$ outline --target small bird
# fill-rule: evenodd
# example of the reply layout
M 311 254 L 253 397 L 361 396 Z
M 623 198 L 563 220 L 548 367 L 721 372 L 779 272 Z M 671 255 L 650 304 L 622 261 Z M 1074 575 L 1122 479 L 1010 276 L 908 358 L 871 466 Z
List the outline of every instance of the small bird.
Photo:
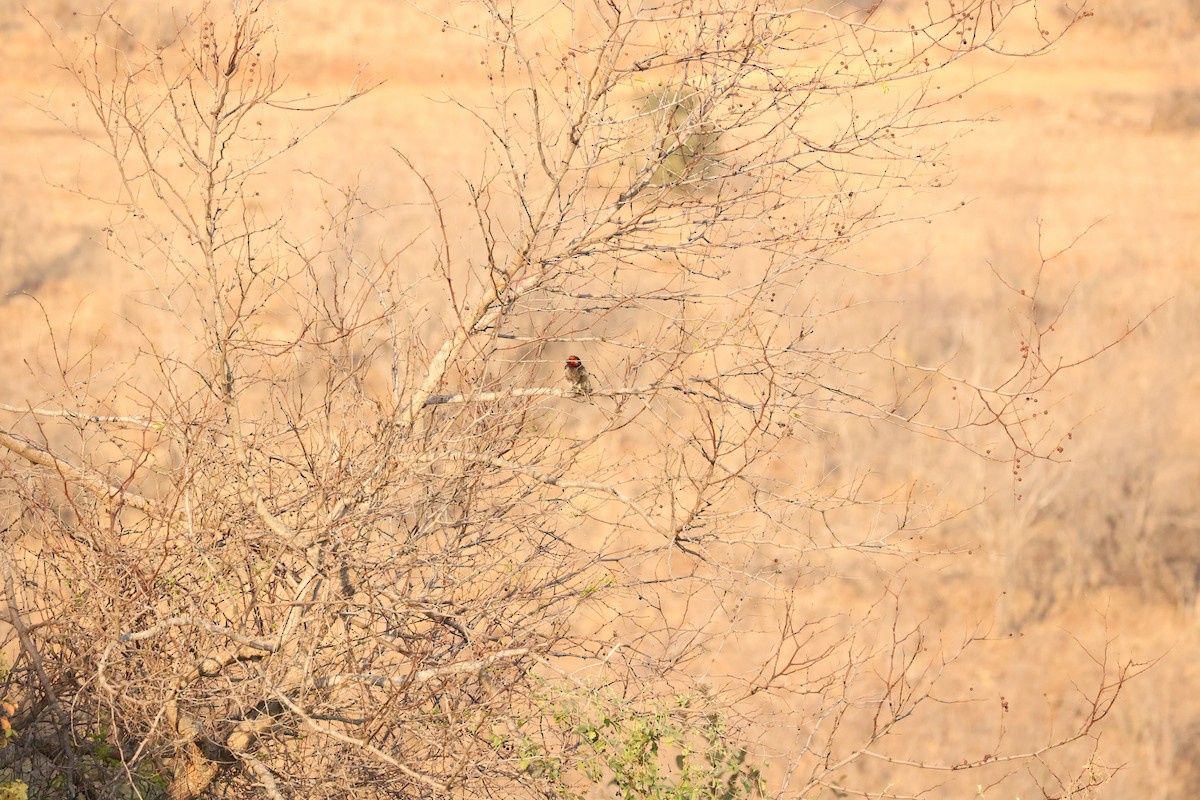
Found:
M 589 373 L 580 358 L 575 355 L 570 355 L 566 360 L 564 370 L 567 382 L 575 396 L 583 396 L 590 397 L 592 389 Z

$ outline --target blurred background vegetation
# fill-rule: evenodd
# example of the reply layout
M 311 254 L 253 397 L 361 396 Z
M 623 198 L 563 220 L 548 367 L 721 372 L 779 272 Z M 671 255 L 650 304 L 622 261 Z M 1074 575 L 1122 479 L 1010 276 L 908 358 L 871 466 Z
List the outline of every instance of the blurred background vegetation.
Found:
M 905 576 L 908 600 L 917 597 L 940 631 L 984 627 L 992 637 L 1022 642 L 975 652 L 960 691 L 1015 684 L 1043 708 L 1022 718 L 1035 728 L 1008 736 L 1035 738 L 1060 722 L 1049 702 L 1094 666 L 1077 641 L 1159 661 L 1148 678 L 1133 683 L 1109 720 L 1104 737 L 1107 768 L 1118 771 L 1102 797 L 1189 797 L 1200 784 L 1200 637 L 1196 636 L 1200 587 L 1200 271 L 1200 76 L 1200 2 L 1109 0 L 1047 55 L 991 71 L 975 62 L 967 79 L 985 81 L 966 97 L 963 116 L 994 117 L 946 146 L 947 187 L 913 200 L 908 215 L 930 220 L 893 228 L 858 244 L 845 260 L 870 266 L 870 274 L 847 274 L 825 290 L 833 303 L 871 296 L 871 306 L 839 323 L 893 330 L 895 358 L 947 365 L 985 363 L 1019 324 L 1018 301 L 998 287 L 996 275 L 1018 287 L 1041 281 L 1037 299 L 1052 316 L 1059 348 L 1084 354 L 1150 316 L 1121 346 L 1068 377 L 1045 402 L 1074 425 L 1060 464 L 989 465 L 943 445 L 858 428 L 827 432 L 827 448 L 807 467 L 832 483 L 887 470 L 938 488 L 954 519 L 933 534 L 930 546 L 952 546 L 965 556 L 929 561 Z M 121 293 L 123 269 L 102 247 L 105 209 L 60 188 L 78 184 L 103 196 L 105 177 L 80 174 L 85 146 L 44 116 L 38 101 L 62 87 L 40 32 L 16 1 L 0 0 L 0 105 L 0 382 L 5 400 L 18 404 L 57 392 L 34 365 L 82 353 L 95 363 L 127 344 L 130 332 L 111 322 L 112 312 L 136 320 L 139 301 Z M 447 174 L 469 173 L 473 157 L 454 137 L 456 114 L 442 100 L 448 87 L 460 94 L 482 91 L 481 67 L 467 43 L 441 34 L 435 21 L 387 0 L 359 0 L 336 10 L 327 3 L 292 0 L 283 15 L 282 71 L 298 95 L 334 94 L 365 63 L 370 74 L 388 79 L 371 100 L 345 109 L 289 167 L 317 173 L 332 185 L 357 182 L 368 195 L 407 180 L 391 146 Z M 70 29 L 76 2 L 40 0 L 38 16 Z M 269 189 L 263 203 L 291 200 L 297 215 L 306 212 L 284 183 Z M 48 321 L 70 320 L 73 341 L 50 342 Z M 954 739 L 961 731 L 928 730 L 930 739 Z M 388 225 L 404 224 L 403 207 L 388 217 Z M 856 592 L 850 581 L 821 591 Z

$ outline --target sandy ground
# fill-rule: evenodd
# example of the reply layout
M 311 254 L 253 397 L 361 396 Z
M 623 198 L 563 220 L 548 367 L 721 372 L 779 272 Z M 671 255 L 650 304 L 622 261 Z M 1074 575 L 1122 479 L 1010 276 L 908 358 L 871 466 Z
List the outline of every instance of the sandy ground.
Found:
M 920 269 L 879 285 L 907 307 L 913 321 L 930 320 L 984 341 L 999 333 L 979 324 L 977 311 L 996 300 L 991 269 L 1027 278 L 1043 255 L 1077 243 L 1045 269 L 1046 297 L 1071 300 L 1060 337 L 1080 352 L 1117 337 L 1157 307 L 1147 323 L 1063 387 L 1062 409 L 1081 420 L 1072 463 L 1031 477 L 1029 486 L 1002 488 L 984 512 L 963 522 L 981 546 L 960 570 L 925 588 L 942 601 L 949 586 L 975 614 L 995 614 L 998 628 L 1026 636 L 1026 648 L 996 648 L 975 667 L 982 683 L 1025 682 L 1053 691 L 1070 683 L 1074 661 L 1054 657 L 1070 633 L 1092 644 L 1115 638 L 1120 651 L 1139 658 L 1163 657 L 1151 676 L 1135 684 L 1109 721 L 1104 741 L 1109 766 L 1127 765 L 1102 797 L 1185 798 L 1200 779 L 1200 707 L 1195 698 L 1197 656 L 1195 604 L 1200 578 L 1200 499 L 1200 423 L 1196 401 L 1200 306 L 1196 273 L 1200 236 L 1200 79 L 1200 28 L 1182 8 L 1158 4 L 1153 13 L 1112 2 L 1047 55 L 1011 64 L 1002 73 L 986 61 L 975 67 L 986 81 L 964 100 L 963 116 L 996 118 L 951 144 L 947 157 L 958 178 L 931 203 L 969 203 L 950 217 L 864 243 L 855 254 L 881 272 L 919 262 Z M 12 4 L 0 3 L 0 187 L 0 402 L 25 403 L 59 392 L 36 366 L 59 352 L 93 349 L 98 358 L 129 343 L 120 317 L 136 313 L 136 303 L 120 291 L 129 267 L 114 261 L 99 244 L 109 213 L 105 205 L 62 189 L 83 184 L 110 201 L 85 145 L 44 114 L 43 105 L 59 108 L 70 89 L 38 29 Z M 313 137 L 301 163 L 336 184 L 355 181 L 380 198 L 405 178 L 392 147 L 448 180 L 471 163 L 446 94 L 479 92 L 479 68 L 469 41 L 442 33 L 438 21 L 403 4 L 364 0 L 334 11 L 331 4 L 297 0 L 281 5 L 283 65 L 297 94 L 337 95 L 364 69 L 385 83 Z M 901 340 L 915 356 L 937 360 L 955 349 L 916 324 Z M 46 0 L 34 9 L 70 29 L 71 3 Z M 1105 524 L 1111 539 L 1127 542 L 1126 558 L 1097 559 Z M 970 499 L 971 486 L 946 485 Z

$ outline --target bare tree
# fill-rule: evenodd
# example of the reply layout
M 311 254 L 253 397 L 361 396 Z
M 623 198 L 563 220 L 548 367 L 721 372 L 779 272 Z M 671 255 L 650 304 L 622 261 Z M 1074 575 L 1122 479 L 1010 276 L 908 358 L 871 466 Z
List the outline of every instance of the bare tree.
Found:
M 827 301 L 820 288 L 862 236 L 904 220 L 907 194 L 937 181 L 958 85 L 933 79 L 977 50 L 1019 57 L 1045 50 L 1076 16 L 1053 33 L 1030 0 L 819 10 L 769 3 L 483 3 L 434 15 L 447 27 L 478 38 L 492 100 L 462 106 L 481 134 L 478 172 L 466 180 L 467 213 L 446 203 L 441 181 L 397 151 L 428 218 L 392 243 L 362 247 L 363 231 L 388 212 L 352 189 L 326 201 L 319 230 L 269 198 L 276 165 L 369 83 L 323 105 L 284 90 L 266 0 L 243 0 L 228 14 L 206 4 L 151 45 L 107 7 L 80 43 L 46 30 L 92 119 L 64 118 L 115 164 L 108 245 L 141 275 L 142 339 L 116 382 L 63 366 L 63 395 L 36 405 L 5 404 L 3 576 L 15 742 L 0 757 L 39 756 L 25 780 L 46 796 L 286 797 L 567 796 L 608 781 L 628 796 L 913 795 L 953 782 L 1039 781 L 1047 793 L 1104 782 L 1086 747 L 1134 667 L 1101 657 L 1069 724 L 1037 742 L 1004 742 L 989 754 L 952 742 L 931 751 L 905 749 L 902 732 L 933 709 L 941 676 L 984 631 L 951 642 L 904 610 L 902 568 L 930 555 L 922 537 L 943 519 L 919 497 L 870 478 L 831 481 L 813 452 L 841 425 L 887 426 L 1016 465 L 1058 453 L 1057 428 L 1031 403 L 1069 364 L 1049 357 L 1035 324 L 1011 360 L 976 380 L 892 357 L 887 335 L 853 328 L 854 304 Z M 865 589 L 850 607 L 834 606 L 827 579 L 852 574 Z

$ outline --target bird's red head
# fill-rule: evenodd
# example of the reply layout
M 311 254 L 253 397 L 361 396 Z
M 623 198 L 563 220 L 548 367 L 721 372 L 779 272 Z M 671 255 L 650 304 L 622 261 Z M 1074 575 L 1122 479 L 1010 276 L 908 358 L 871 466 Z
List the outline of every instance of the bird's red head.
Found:
M 578 356 L 574 355 L 570 355 L 566 360 L 566 366 L 573 369 L 578 368 L 582 366 L 582 361 Z

